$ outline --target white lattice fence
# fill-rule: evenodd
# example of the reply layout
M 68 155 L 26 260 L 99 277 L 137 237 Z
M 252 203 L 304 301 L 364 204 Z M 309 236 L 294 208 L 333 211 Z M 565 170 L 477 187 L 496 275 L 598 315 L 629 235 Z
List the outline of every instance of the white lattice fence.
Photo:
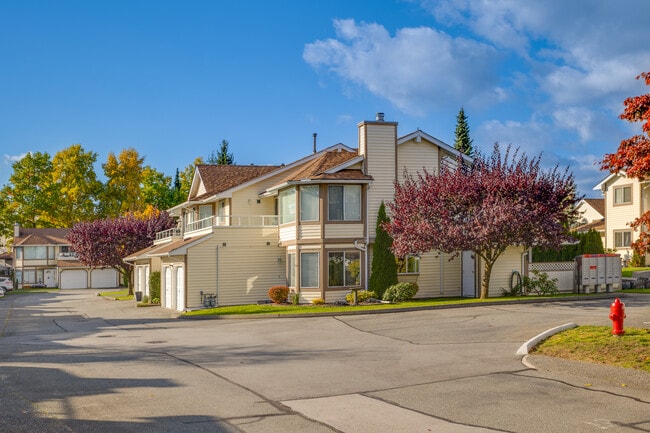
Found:
M 551 262 L 547 263 L 529 263 L 529 271 L 535 270 L 546 273 L 550 279 L 557 278 L 557 285 L 560 292 L 573 292 L 574 288 L 574 272 L 575 262 Z

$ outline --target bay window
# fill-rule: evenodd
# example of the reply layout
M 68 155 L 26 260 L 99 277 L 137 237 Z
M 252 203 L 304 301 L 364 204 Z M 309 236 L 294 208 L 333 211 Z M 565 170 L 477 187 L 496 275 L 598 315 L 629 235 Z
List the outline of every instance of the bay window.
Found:
M 301 221 L 319 221 L 319 185 L 300 186 L 300 217 Z
M 304 252 L 300 254 L 301 261 L 300 268 L 300 274 L 301 288 L 319 288 L 319 252 L 310 253 Z
M 330 287 L 347 286 L 356 286 L 360 285 L 360 254 L 357 250 L 353 252 L 330 252 L 328 257 L 329 259 L 329 272 L 328 281 Z
M 296 216 L 296 193 L 295 188 L 292 188 L 281 191 L 279 194 L 280 216 L 280 224 L 295 222 Z

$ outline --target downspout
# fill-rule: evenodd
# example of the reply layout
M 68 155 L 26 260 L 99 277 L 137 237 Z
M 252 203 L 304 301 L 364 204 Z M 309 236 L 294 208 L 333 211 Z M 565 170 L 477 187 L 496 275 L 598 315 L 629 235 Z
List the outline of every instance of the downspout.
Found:
M 215 302 L 215 306 L 219 306 L 219 283 L 220 279 L 219 270 L 220 255 L 219 252 L 219 247 L 217 244 L 216 249 L 216 285 Z

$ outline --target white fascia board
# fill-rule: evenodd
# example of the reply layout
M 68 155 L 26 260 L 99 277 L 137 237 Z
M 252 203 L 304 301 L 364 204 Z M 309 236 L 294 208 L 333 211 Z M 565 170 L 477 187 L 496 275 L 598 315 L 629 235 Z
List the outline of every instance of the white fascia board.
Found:
M 186 255 L 188 249 L 212 238 L 214 236 L 211 234 L 205 236 L 199 237 L 195 240 L 191 242 L 179 247 L 169 251 L 165 253 L 158 253 L 148 254 L 146 255 L 152 257 L 156 256 L 160 257 L 178 255 Z
M 616 177 L 621 175 L 621 173 L 611 173 L 605 178 L 595 186 L 594 185 L 593 190 L 603 190 L 603 186 Z M 624 172 L 621 176 L 625 176 Z
M 452 146 L 428 134 L 421 130 L 416 130 L 416 131 L 401 137 L 396 141 L 398 145 L 412 140 L 418 136 L 434 144 L 447 152 L 452 154 L 457 157 L 461 156 L 465 160 L 469 162 L 473 161 L 473 158 L 469 156 L 463 154 Z
M 360 162 L 363 162 L 365 158 L 361 155 L 347 161 L 344 163 L 325 171 L 324 173 L 329 174 L 335 173 L 342 170 L 347 168 Z

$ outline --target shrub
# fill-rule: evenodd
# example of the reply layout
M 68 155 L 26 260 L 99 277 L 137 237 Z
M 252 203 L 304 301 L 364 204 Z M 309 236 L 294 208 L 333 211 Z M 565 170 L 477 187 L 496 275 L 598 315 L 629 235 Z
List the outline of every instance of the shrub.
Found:
M 300 293 L 296 292 L 292 292 L 290 295 L 291 297 L 291 301 L 293 305 L 298 305 L 300 302 Z
M 277 285 L 270 288 L 268 292 L 269 297 L 275 304 L 280 304 L 286 301 L 289 294 L 289 288 L 286 286 Z
M 142 302 L 145 303 L 149 303 L 149 297 L 145 295 L 146 296 L 143 296 Z
M 312 304 L 316 305 L 320 305 L 325 304 L 325 300 L 322 298 L 315 298 L 317 299 L 312 299 Z
M 375 298 L 376 296 L 375 291 L 359 290 L 357 292 L 357 302 L 363 302 L 371 298 Z M 351 304 L 354 302 L 354 293 L 350 292 L 345 298 L 348 303 Z
M 402 283 L 394 284 L 388 288 L 384 294 L 382 299 L 385 301 L 395 302 L 399 302 L 409 300 L 413 298 L 417 293 L 419 289 L 418 285 L 415 283 L 404 282 Z
M 630 268 L 631 267 L 645 267 L 646 265 L 645 255 L 639 254 L 635 251 L 634 251 L 631 259 L 629 263 Z
M 538 296 L 559 294 L 559 291 L 557 287 L 557 278 L 551 279 L 546 273 L 535 270 L 532 271 L 533 277 L 523 276 L 523 286 L 526 293 L 535 292 Z
M 161 279 L 160 271 L 150 272 L 149 278 L 149 282 L 150 298 L 152 303 L 156 303 L 160 303 Z M 155 299 L 159 301 L 155 302 Z

